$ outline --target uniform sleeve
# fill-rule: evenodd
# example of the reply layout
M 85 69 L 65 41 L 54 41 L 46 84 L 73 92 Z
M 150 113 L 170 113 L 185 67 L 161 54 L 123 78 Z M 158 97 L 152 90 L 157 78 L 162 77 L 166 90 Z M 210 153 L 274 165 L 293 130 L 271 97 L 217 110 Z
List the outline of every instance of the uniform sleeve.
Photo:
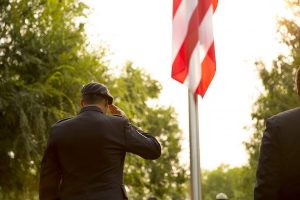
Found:
M 50 134 L 50 137 L 43 157 L 41 165 L 40 178 L 39 192 L 39 196 L 40 200 L 59 200 L 58 191 L 59 193 L 59 188 L 61 180 L 61 171 L 59 165 L 59 164 L 55 150 L 54 145 L 53 137 Z
M 281 159 L 280 148 L 279 144 L 278 135 L 279 130 L 269 121 L 267 121 L 266 129 L 263 135 L 260 151 L 259 159 L 258 164 L 256 175 L 256 184 L 254 192 L 254 200 L 278 199 L 278 195 L 280 187 Z
M 143 158 L 152 160 L 157 159 L 160 157 L 161 153 L 161 147 L 158 141 L 152 136 L 138 129 L 130 123 L 127 121 L 125 124 L 125 147 L 126 151 L 134 154 L 138 155 Z

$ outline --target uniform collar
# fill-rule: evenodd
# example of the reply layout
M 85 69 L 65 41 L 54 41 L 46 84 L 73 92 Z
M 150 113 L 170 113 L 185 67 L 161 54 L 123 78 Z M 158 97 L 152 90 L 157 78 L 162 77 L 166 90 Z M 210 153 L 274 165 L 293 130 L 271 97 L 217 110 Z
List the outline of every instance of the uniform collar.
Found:
M 87 111 L 95 111 L 103 113 L 103 112 L 99 107 L 92 105 L 88 105 L 90 106 L 86 106 L 82 108 L 81 107 L 80 113 Z

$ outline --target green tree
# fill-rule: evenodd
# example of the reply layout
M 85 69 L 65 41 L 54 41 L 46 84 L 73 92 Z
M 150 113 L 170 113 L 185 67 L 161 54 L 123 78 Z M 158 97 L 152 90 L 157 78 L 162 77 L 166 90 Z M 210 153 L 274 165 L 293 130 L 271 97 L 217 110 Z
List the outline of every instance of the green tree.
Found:
M 250 200 L 254 198 L 247 196 L 247 192 L 245 192 L 244 186 L 244 178 L 249 169 L 246 167 L 242 167 L 230 168 L 229 166 L 225 165 L 220 165 L 217 169 L 210 171 L 204 171 L 202 177 L 203 175 L 203 182 L 202 186 L 203 188 L 204 200 L 215 200 L 217 194 L 222 192 L 226 194 L 230 200 L 241 200 L 239 199 Z
M 264 89 L 254 104 L 252 114 L 254 132 L 249 141 L 245 142 L 245 145 L 249 155 L 249 161 L 248 165 L 243 167 L 230 169 L 225 166 L 221 166 L 215 170 L 206 172 L 204 172 L 203 191 L 204 189 L 204 199 L 207 200 L 214 199 L 216 194 L 220 192 L 226 193 L 230 199 L 253 199 L 253 191 L 255 183 L 255 176 L 261 140 L 265 127 L 265 120 L 273 115 L 286 110 L 299 106 L 299 99 L 297 96 L 295 84 L 295 77 L 296 71 L 300 64 L 300 5 L 298 0 L 285 0 L 290 10 L 291 16 L 282 17 L 278 22 L 278 31 L 282 38 L 281 42 L 288 46 L 290 50 L 289 56 L 279 55 L 273 62 L 271 70 L 261 60 L 255 63 Z
M 134 123 L 158 137 L 163 147 L 163 155 L 157 162 L 147 161 L 129 156 L 126 162 L 126 176 L 125 181 L 129 188 L 130 195 L 139 200 L 150 194 L 156 195 L 162 199 L 185 199 L 186 191 L 186 179 L 185 170 L 179 165 L 178 156 L 180 149 L 180 134 L 173 109 L 169 107 L 150 107 L 147 102 L 158 98 L 161 88 L 157 81 L 152 80 L 150 76 L 138 69 L 134 69 L 131 64 L 127 64 L 122 75 L 118 77 L 114 77 L 108 67 L 105 57 L 107 50 L 102 48 L 92 52 L 87 50 L 87 40 L 84 30 L 84 24 L 85 14 L 88 9 L 86 5 L 78 0 L 0 0 L 0 147 L 0 199 L 9 200 L 36 199 L 37 195 L 39 166 L 48 136 L 49 127 L 56 121 L 62 118 L 74 115 L 79 111 L 80 89 L 83 84 L 94 80 L 108 85 L 116 99 L 116 104 L 120 106 Z
M 289 48 L 290 52 L 288 56 L 280 55 L 273 62 L 272 68 L 268 71 L 268 67 L 261 61 L 256 62 L 260 78 L 264 89 L 256 101 L 253 107 L 252 118 L 254 122 L 253 126 L 254 128 L 254 132 L 250 140 L 245 143 L 249 156 L 249 162 L 250 170 L 246 180 L 253 184 L 250 185 L 252 191 L 253 191 L 255 180 L 255 175 L 257 164 L 260 144 L 263 132 L 265 128 L 265 120 L 275 114 L 298 106 L 299 104 L 295 84 L 295 77 L 296 71 L 300 64 L 300 5 L 298 0 L 285 0 L 289 8 L 291 16 L 282 17 L 279 21 L 279 26 L 278 31 L 281 36 L 283 43 Z
M 84 16 L 85 5 L 76 0 L 65 1 L 47 0 L 15 0 L 10 1 L 1 1 L 0 8 L 0 90 L 0 161 L 0 187 L 4 195 L 3 199 L 34 199 L 32 191 L 36 191 L 38 183 L 38 173 L 41 157 L 47 138 L 47 131 L 51 124 L 59 119 L 76 113 L 78 107 L 76 103 L 79 97 L 74 91 L 81 87 L 84 82 L 91 79 L 105 81 L 107 78 L 104 72 L 106 69 L 100 59 L 104 55 L 87 52 L 85 42 L 84 25 L 77 22 L 79 18 Z

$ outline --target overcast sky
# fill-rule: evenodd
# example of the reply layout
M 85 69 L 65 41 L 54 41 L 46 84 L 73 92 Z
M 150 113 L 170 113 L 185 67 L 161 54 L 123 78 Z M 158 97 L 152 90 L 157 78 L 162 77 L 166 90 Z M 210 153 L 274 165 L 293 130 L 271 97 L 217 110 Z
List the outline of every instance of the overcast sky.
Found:
M 268 65 L 282 50 L 276 35 L 276 16 L 284 11 L 283 0 L 219 0 L 219 4 L 214 16 L 214 32 L 217 66 L 216 75 L 203 100 L 199 98 L 199 120 L 200 132 L 201 166 L 206 169 L 212 169 L 223 163 L 233 166 L 239 166 L 247 163 L 247 155 L 242 142 L 249 138 L 251 132 L 243 127 L 251 126 L 251 112 L 253 103 L 261 90 L 260 82 L 257 75 L 254 63 L 255 59 L 263 59 Z M 178 115 L 179 125 L 183 132 L 183 151 L 180 159 L 185 163 L 189 163 L 188 130 L 188 117 L 187 88 L 171 79 L 172 16 L 172 0 L 108 0 L 84 0 L 92 9 L 86 28 L 90 43 L 95 46 L 104 42 L 109 48 L 112 53 L 110 57 L 111 67 L 118 71 L 123 64 L 129 60 L 133 62 L 135 66 L 142 68 L 162 84 L 163 90 L 157 103 L 161 105 L 170 105 L 174 106 Z

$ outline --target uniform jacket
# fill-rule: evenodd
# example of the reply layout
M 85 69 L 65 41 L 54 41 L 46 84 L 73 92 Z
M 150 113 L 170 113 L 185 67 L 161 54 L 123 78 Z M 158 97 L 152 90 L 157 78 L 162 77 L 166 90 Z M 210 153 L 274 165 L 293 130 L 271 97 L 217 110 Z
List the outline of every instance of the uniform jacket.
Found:
M 300 108 L 296 108 L 279 114 L 267 120 L 266 129 L 263 136 L 262 141 L 258 166 L 257 173 L 257 181 L 254 193 L 255 200 L 300 200 Z
M 83 108 L 76 117 L 59 122 L 52 126 L 48 144 L 41 164 L 40 181 L 40 200 L 116 200 L 127 199 L 125 189 L 123 185 L 123 170 L 125 155 L 128 152 L 138 155 L 145 159 L 156 159 L 160 157 L 161 151 L 160 145 L 155 138 L 139 130 L 129 123 L 127 119 L 119 116 L 110 116 L 103 114 L 101 110 L 95 106 L 89 106 Z

